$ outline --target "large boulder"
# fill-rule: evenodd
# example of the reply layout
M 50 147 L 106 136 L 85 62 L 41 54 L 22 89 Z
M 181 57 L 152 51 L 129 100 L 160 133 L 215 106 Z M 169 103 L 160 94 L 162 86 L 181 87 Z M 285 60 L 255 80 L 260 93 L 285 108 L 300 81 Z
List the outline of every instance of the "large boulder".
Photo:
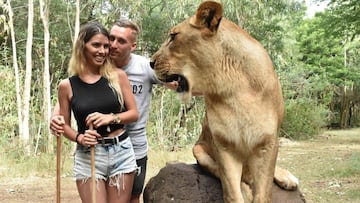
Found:
M 168 164 L 160 170 L 158 174 L 150 179 L 145 188 L 143 196 L 144 203 L 168 203 L 172 202 L 177 203 L 223 203 L 221 183 L 218 179 L 202 169 L 198 164 L 171 163 L 173 164 Z M 288 191 L 282 189 L 274 183 L 273 190 L 273 203 L 302 203 L 306 202 L 304 197 L 300 190 Z

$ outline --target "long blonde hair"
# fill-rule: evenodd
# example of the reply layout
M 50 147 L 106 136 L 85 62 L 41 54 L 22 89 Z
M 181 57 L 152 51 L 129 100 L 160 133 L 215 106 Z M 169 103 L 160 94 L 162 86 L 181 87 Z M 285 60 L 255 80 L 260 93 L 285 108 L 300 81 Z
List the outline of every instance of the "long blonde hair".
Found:
M 94 35 L 98 34 L 102 34 L 109 38 L 109 33 L 106 28 L 99 23 L 94 21 L 90 21 L 83 25 L 80 29 L 78 37 L 74 45 L 72 50 L 72 54 L 69 62 L 68 73 L 70 76 L 79 75 L 85 72 L 86 67 L 85 66 L 86 63 L 85 58 L 85 45 Z M 109 85 L 113 90 L 116 95 L 118 95 L 118 99 L 122 109 L 124 105 L 123 97 L 119 83 L 119 79 L 118 75 L 113 66 L 108 56 L 107 55 L 105 62 L 100 68 L 100 74 L 109 81 Z

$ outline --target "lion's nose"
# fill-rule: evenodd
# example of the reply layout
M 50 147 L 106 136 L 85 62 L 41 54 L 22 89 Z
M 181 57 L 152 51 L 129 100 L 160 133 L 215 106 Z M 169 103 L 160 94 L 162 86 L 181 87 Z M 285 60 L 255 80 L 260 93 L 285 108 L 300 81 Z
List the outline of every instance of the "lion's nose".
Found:
M 150 61 L 150 65 L 153 70 L 155 66 L 155 61 L 156 63 L 155 59 L 154 61 Z

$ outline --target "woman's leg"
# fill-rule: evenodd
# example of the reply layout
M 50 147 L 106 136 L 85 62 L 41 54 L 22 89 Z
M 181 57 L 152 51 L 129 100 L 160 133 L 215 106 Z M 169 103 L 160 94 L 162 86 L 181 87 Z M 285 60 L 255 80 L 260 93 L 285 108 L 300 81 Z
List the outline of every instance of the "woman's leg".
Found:
M 86 180 L 88 181 L 78 180 L 77 179 L 76 183 L 79 194 L 82 201 L 82 203 L 92 203 L 92 193 L 91 195 L 92 189 L 92 183 L 91 179 Z M 107 196 L 105 182 L 106 181 L 98 179 L 96 183 L 96 202 L 99 203 L 107 203 Z
M 130 202 L 132 189 L 135 172 L 130 172 L 132 173 L 120 174 L 110 178 L 109 179 L 106 185 L 107 192 L 108 196 L 108 203 L 126 203 Z

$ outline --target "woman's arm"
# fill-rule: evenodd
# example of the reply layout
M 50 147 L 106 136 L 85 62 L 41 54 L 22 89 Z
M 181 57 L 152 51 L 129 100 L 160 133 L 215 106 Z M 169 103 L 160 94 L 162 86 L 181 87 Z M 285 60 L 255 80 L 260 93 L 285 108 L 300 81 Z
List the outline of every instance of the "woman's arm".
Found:
M 64 136 L 70 140 L 78 143 L 82 145 L 89 146 L 96 145 L 97 143 L 96 137 L 100 137 L 100 135 L 94 130 L 86 130 L 84 134 L 80 134 L 75 130 L 71 128 L 71 104 L 72 92 L 71 85 L 69 79 L 65 79 L 60 82 L 58 89 L 59 111 L 61 116 L 62 115 L 63 116 L 65 123 L 63 127 L 64 127 Z
M 59 111 L 60 115 L 62 115 L 65 123 L 63 127 L 64 136 L 68 138 L 70 140 L 75 141 L 77 133 L 74 129 L 71 128 L 71 115 L 70 98 L 71 98 L 70 94 L 72 94 L 71 87 L 69 79 L 64 79 L 59 83 L 58 90 Z

